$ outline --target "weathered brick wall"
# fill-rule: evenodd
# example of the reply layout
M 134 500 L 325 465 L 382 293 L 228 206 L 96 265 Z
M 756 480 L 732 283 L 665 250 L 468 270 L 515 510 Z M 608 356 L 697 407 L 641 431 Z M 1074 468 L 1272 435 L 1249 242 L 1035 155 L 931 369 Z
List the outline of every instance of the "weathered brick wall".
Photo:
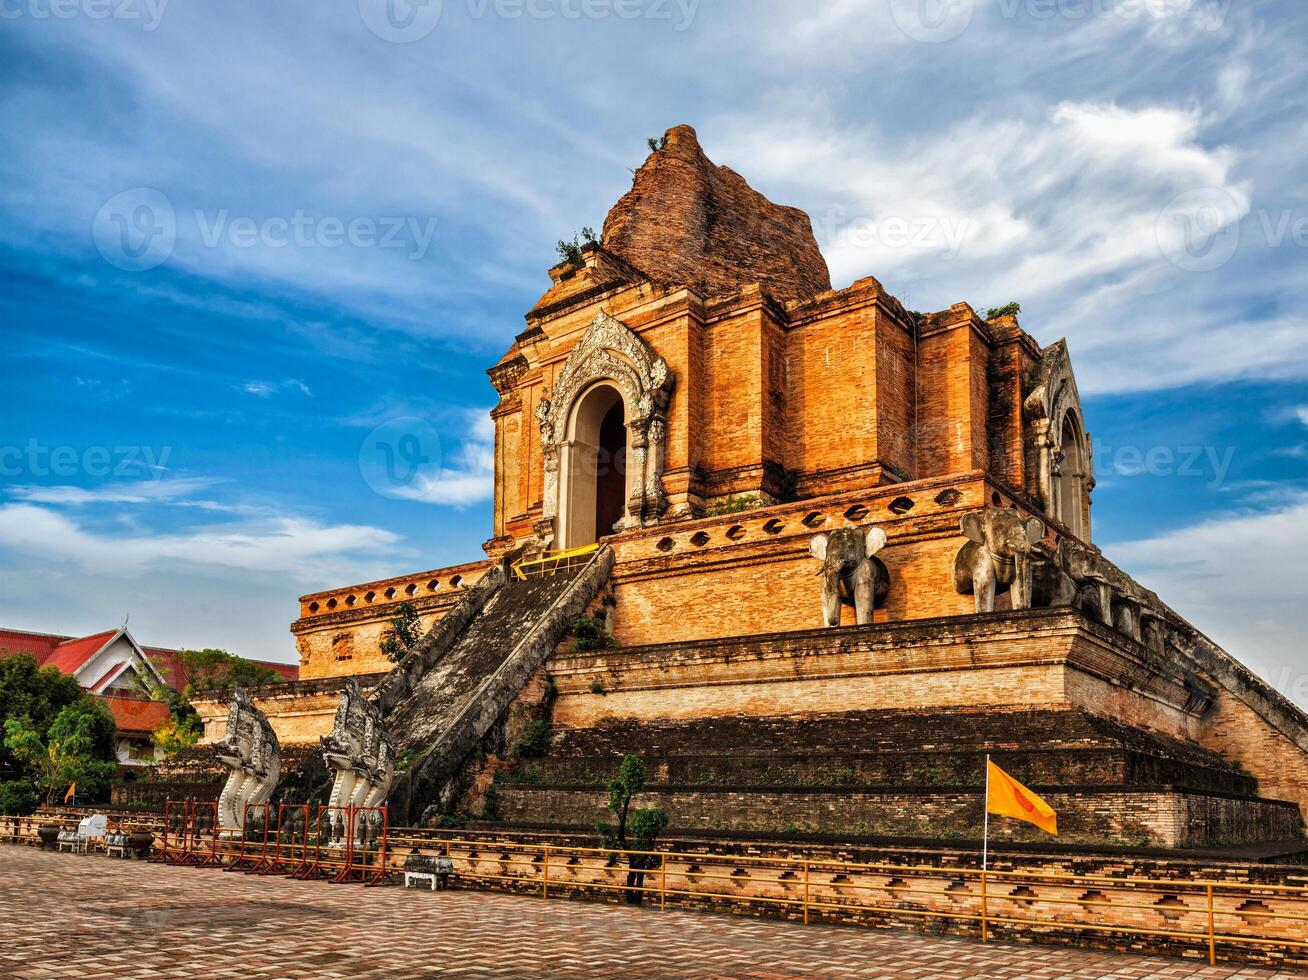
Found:
M 1073 697 L 1087 685 L 1111 688 L 1113 705 L 1136 704 L 1134 714 L 1153 719 L 1155 728 L 1184 739 L 1188 731 L 1180 722 L 1189 693 L 1181 684 L 1151 672 L 1142 661 L 1139 649 L 1069 610 L 1037 610 L 1022 613 L 895 623 L 874 626 L 707 640 L 584 653 L 560 651 L 549 668 L 560 691 L 554 717 L 560 725 L 587 727 L 605 718 L 688 718 L 727 715 L 753 716 L 842 712 L 854 709 L 929 709 L 953 706 L 1074 708 Z M 1126 690 L 1113 679 L 1135 673 L 1137 691 Z
M 974 789 L 858 789 L 843 787 L 798 789 L 730 788 L 650 785 L 632 805 L 663 807 L 677 831 L 794 831 L 840 835 L 903 836 L 931 838 L 979 838 L 983 819 L 981 792 Z M 1169 848 L 1283 840 L 1291 836 L 1298 823 L 1297 808 L 1290 805 L 1163 788 L 1043 790 L 1042 795 L 1059 814 L 1060 841 L 1128 844 Z M 606 819 L 606 790 L 593 787 L 578 788 L 500 784 L 495 795 L 499 816 L 508 822 L 590 827 Z M 1043 840 L 1044 832 L 1018 821 L 995 819 L 990 830 L 997 840 Z
M 300 677 L 306 680 L 386 672 L 392 665 L 379 648 L 399 605 L 409 601 L 419 614 L 423 631 L 429 630 L 490 567 L 489 562 L 481 561 L 308 595 L 300 599 L 301 617 L 292 626 L 301 660 Z
M 916 619 L 973 612 L 974 598 L 956 594 L 952 580 L 954 558 L 965 541 L 959 529 L 961 513 L 981 506 L 996 491 L 983 481 L 928 481 L 732 514 L 628 534 L 616 540 L 614 635 L 624 645 L 807 629 L 821 624 L 821 583 L 809 548 L 814 535 L 840 527 L 883 526 L 891 542 L 878 556 L 889 569 L 891 582 L 885 609 L 878 612 L 878 622 Z M 845 608 L 845 622 L 854 623 L 854 610 Z

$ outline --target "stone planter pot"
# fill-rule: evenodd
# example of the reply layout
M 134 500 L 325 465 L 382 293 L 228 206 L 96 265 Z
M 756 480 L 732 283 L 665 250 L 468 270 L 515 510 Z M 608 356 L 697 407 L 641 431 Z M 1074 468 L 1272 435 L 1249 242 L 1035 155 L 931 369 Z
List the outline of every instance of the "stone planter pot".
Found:
M 144 859 L 148 858 L 153 844 L 154 836 L 151 831 L 144 829 L 138 829 L 131 832 L 128 836 L 128 842 L 138 859 Z
M 57 841 L 58 836 L 62 828 L 59 824 L 48 822 L 38 826 L 37 831 L 37 836 L 40 842 L 40 849 L 44 850 L 49 849 L 54 849 Z

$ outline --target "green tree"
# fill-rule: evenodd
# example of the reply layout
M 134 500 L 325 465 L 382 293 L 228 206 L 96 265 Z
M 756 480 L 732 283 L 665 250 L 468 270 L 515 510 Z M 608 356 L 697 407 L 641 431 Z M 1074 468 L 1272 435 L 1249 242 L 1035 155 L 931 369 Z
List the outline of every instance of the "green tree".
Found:
M 396 614 L 390 621 L 390 625 L 381 642 L 380 649 L 391 662 L 397 663 L 414 650 L 422 635 L 422 624 L 413 603 L 405 602 L 396 609 Z
M 641 905 L 644 877 L 646 872 L 659 866 L 659 857 L 650 853 L 654 850 L 658 837 L 668 825 L 667 813 L 662 808 L 641 808 L 631 811 L 632 799 L 645 787 L 646 773 L 643 761 L 639 756 L 627 754 L 622 761 L 617 774 L 609 783 L 609 799 L 607 807 L 618 818 L 616 826 L 606 823 L 600 824 L 597 829 L 606 848 L 625 851 L 629 870 L 627 876 L 627 900 L 630 904 Z
M 219 649 L 206 648 L 201 650 L 179 650 L 172 657 L 175 670 L 175 691 L 188 700 L 195 691 L 230 689 L 236 687 L 255 687 L 281 681 L 282 675 L 272 668 Z M 155 690 L 158 686 L 146 682 L 147 693 L 159 700 L 169 700 L 166 691 L 162 696 Z M 167 674 L 165 670 L 160 669 L 160 674 Z M 156 663 L 156 668 L 161 668 L 162 664 Z
M 229 690 L 236 687 L 255 687 L 280 681 L 283 677 L 274 669 L 219 649 L 208 648 L 200 650 L 178 650 L 171 659 L 177 687 L 159 683 L 151 678 L 137 678 L 145 695 L 169 706 L 170 718 L 151 733 L 152 740 L 166 757 L 196 743 L 203 732 L 203 726 L 191 702 L 196 690 Z M 155 659 L 154 666 L 162 676 L 167 674 L 167 664 Z
M 24 816 L 33 813 L 39 805 L 39 798 L 34 787 L 30 781 L 24 780 L 11 780 L 0 783 L 0 815 L 11 815 Z
M 150 739 L 164 757 L 169 757 L 186 748 L 196 744 L 203 733 L 203 728 L 198 715 L 187 702 L 186 708 L 190 708 L 189 713 L 171 712 L 169 718 L 152 731 Z
M 77 784 L 86 792 L 94 793 L 103 788 L 116 772 L 117 762 L 115 757 L 105 758 L 96 751 L 96 731 L 98 714 L 108 714 L 99 702 L 89 700 L 60 709 L 44 737 L 28 717 L 7 718 L 4 723 L 4 746 L 35 774 L 37 787 L 45 790 L 48 805 L 56 802 L 58 795 L 72 784 Z
M 0 731 L 4 722 L 13 719 L 25 719 L 43 740 L 47 736 L 54 719 L 65 707 L 82 704 L 94 713 L 92 734 L 95 756 L 109 760 L 115 757 L 116 726 L 103 705 L 82 689 L 76 679 L 52 667 L 42 668 L 32 655 L 22 651 L 11 656 L 0 649 Z M 0 782 L 17 781 L 33 785 L 36 774 L 7 748 L 0 738 Z

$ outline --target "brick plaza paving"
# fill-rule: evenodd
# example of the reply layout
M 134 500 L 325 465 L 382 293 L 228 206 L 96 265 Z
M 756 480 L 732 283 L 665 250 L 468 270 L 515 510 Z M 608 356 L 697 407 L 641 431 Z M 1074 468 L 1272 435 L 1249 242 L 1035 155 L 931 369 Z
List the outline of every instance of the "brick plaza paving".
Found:
M 0 977 L 28 978 L 297 977 L 724 977 L 778 980 L 801 977 L 1016 978 L 1273 978 L 1305 975 L 1233 966 L 1212 968 L 1189 961 L 1058 948 L 1007 945 L 850 928 L 811 926 L 707 913 L 649 909 L 458 890 L 436 893 L 298 881 L 49 852 L 0 845 Z

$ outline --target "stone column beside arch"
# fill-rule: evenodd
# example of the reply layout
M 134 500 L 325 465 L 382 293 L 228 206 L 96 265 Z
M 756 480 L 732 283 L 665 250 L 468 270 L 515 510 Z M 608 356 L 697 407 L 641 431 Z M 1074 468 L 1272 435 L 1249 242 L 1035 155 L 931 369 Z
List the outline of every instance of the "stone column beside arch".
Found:
M 544 471 L 542 518 L 535 531 L 541 548 L 555 547 L 559 539 L 561 512 L 566 503 L 561 499 L 563 448 L 568 439 L 568 426 L 578 398 L 596 382 L 608 382 L 618 390 L 624 402 L 629 437 L 627 514 L 620 526 L 622 530 L 656 524 L 668 506 L 662 480 L 665 457 L 667 409 L 675 381 L 666 361 L 622 322 L 601 311 L 566 360 L 549 397 L 538 404 L 536 414 L 543 449 Z

